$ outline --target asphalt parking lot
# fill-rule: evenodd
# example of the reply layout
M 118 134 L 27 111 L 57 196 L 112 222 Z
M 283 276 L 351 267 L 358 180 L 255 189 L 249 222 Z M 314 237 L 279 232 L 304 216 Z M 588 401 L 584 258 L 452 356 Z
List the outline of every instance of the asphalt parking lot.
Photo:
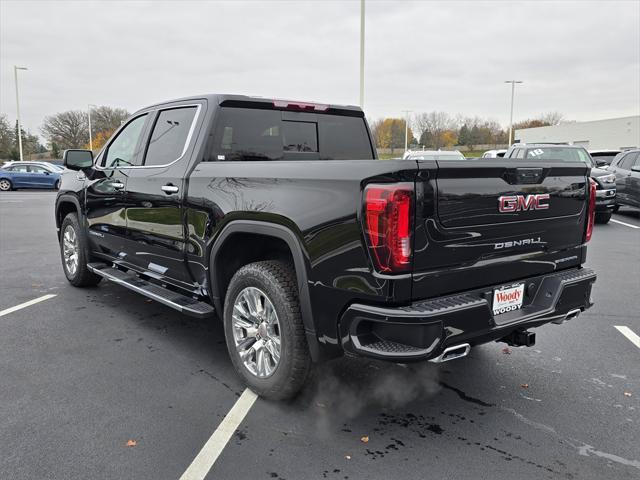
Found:
M 207 475 L 189 478 L 226 479 L 428 479 L 537 479 L 541 478 L 596 479 L 640 478 L 640 344 L 634 342 L 640 332 L 640 215 L 622 211 L 608 225 L 597 225 L 589 249 L 588 265 L 599 273 L 594 292 L 595 307 L 575 320 L 538 329 L 536 347 L 504 350 L 505 344 L 490 344 L 474 349 L 467 358 L 440 365 L 400 366 L 360 360 L 341 360 L 319 366 L 309 387 L 293 402 L 277 403 L 256 399 Z M 228 359 L 220 322 L 194 320 L 108 282 L 86 291 L 70 287 L 61 270 L 53 216 L 54 192 L 17 192 L 0 194 L 0 479 L 180 479 L 244 391 Z M 12 308 L 35 299 L 43 300 L 19 309 Z

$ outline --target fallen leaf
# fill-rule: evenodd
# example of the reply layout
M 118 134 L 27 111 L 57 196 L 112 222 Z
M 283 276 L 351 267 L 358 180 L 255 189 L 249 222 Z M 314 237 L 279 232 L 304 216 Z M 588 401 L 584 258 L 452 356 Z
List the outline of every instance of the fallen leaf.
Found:
M 132 439 L 131 439 L 127 441 L 126 444 L 127 447 L 135 447 L 137 445 L 137 441 Z
M 350 460 L 351 460 L 351 456 L 349 455 L 345 455 L 345 459 Z
M 506 347 L 502 349 L 502 353 L 505 354 L 511 354 L 512 352 L 512 350 L 508 347 Z
M 529 388 L 529 384 L 525 383 L 524 383 L 520 385 L 521 387 L 526 389 Z
M 369 436 L 362 436 L 360 440 L 364 443 L 368 443 L 369 441 Z
M 630 392 L 624 392 L 624 396 L 629 397 L 633 396 L 632 395 L 632 393 Z

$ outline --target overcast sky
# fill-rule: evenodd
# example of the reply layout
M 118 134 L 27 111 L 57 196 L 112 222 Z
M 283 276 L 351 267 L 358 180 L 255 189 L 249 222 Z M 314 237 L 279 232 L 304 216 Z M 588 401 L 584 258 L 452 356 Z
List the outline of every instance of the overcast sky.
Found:
M 359 98 L 359 55 L 360 1 L 232 1 L 91 2 L 77 1 L 0 1 L 1 111 L 14 121 L 16 115 L 13 64 L 29 67 L 29 71 L 19 73 L 23 125 L 38 134 L 44 116 L 67 109 L 86 109 L 88 103 L 123 107 L 131 111 L 157 101 L 202 93 L 235 93 L 334 103 L 358 104 Z M 492 118 L 506 126 L 509 116 L 510 87 L 502 82 L 511 78 L 525 81 L 516 91 L 515 120 L 557 110 L 571 120 L 588 120 L 640 114 L 640 1 L 526 2 L 456 2 L 452 1 L 390 2 L 366 0 L 365 110 L 369 118 L 400 116 L 405 108 L 416 112 L 436 110 Z

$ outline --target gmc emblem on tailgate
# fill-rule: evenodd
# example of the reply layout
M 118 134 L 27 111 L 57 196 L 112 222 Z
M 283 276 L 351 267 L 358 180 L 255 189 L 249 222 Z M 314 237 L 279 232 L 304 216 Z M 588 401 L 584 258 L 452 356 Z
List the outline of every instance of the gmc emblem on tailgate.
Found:
M 531 210 L 545 210 L 549 208 L 549 203 L 544 203 L 550 199 L 549 194 L 532 194 L 530 195 L 516 195 L 500 196 L 498 199 L 499 207 L 498 205 L 499 212 L 504 213 Z

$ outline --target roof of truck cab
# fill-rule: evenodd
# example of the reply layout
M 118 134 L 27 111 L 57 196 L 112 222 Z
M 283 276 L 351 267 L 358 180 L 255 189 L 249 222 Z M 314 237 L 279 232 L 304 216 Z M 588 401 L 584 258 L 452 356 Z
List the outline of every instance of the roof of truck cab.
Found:
M 190 101 L 206 100 L 212 104 L 219 105 L 227 101 L 235 102 L 258 103 L 269 104 L 273 105 L 274 102 L 287 102 L 293 104 L 312 104 L 326 106 L 330 109 L 348 110 L 362 112 L 362 110 L 359 106 L 334 104 L 323 102 L 305 100 L 282 98 L 276 98 L 230 94 L 204 94 L 168 100 L 146 106 L 139 110 L 144 110 L 155 107 L 159 107 L 170 104 L 177 103 L 182 103 Z

